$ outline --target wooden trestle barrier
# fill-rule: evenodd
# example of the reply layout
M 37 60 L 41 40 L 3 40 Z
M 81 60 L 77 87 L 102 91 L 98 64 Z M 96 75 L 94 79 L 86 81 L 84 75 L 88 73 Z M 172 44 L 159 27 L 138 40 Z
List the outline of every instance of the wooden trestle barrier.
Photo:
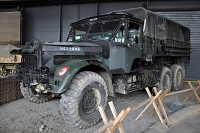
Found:
M 196 92 L 199 88 L 200 90 L 200 80 L 197 80 L 198 84 L 198 85 L 195 89 L 191 83 L 191 81 L 187 81 L 192 90 L 192 92 L 184 99 L 182 103 L 183 103 L 187 100 L 194 94 L 198 102 L 200 103 L 200 99 Z
M 161 122 L 164 123 L 166 122 L 168 125 L 170 124 L 166 113 L 162 103 L 162 100 L 160 99 L 160 95 L 162 92 L 163 91 L 159 91 L 159 93 L 155 87 L 153 89 L 156 95 L 154 96 L 152 96 L 150 92 L 148 87 L 146 88 L 145 88 L 149 97 L 148 99 L 131 108 L 129 107 L 125 109 L 127 110 L 122 110 L 118 115 L 116 110 L 112 101 L 110 102 L 109 103 L 110 108 L 112 113 L 114 117 L 114 120 L 112 120 L 108 121 L 108 119 L 106 115 L 102 106 L 98 106 L 99 111 L 103 121 L 104 125 L 93 133 L 101 133 L 105 131 L 106 129 L 106 133 L 112 133 L 118 128 L 120 132 L 120 133 L 124 133 L 125 132 L 121 123 L 127 115 L 139 108 L 147 104 L 147 105 L 144 109 L 138 116 L 135 120 L 138 120 L 153 103 L 154 108 L 158 115 Z M 162 113 L 163 113 L 165 120 L 166 121 L 164 121 L 158 108 L 154 101 L 157 99 L 158 99 L 158 104 L 160 105 Z
M 128 114 L 134 111 L 144 105 L 147 104 L 147 105 L 143 110 L 138 116 L 135 120 L 138 120 L 153 103 L 154 108 L 151 112 L 150 116 L 151 115 L 152 115 L 156 112 L 161 122 L 162 123 L 166 123 L 169 127 L 170 123 L 169 120 L 163 105 L 162 102 L 163 99 L 167 96 L 173 95 L 189 91 L 193 91 L 183 100 L 182 104 L 183 103 L 187 100 L 193 95 L 195 95 L 196 98 L 199 103 L 200 103 L 200 99 L 196 91 L 199 89 L 200 89 L 200 80 L 197 80 L 198 85 L 199 84 L 195 89 L 191 83 L 193 81 L 187 81 L 188 85 L 189 83 L 190 88 L 188 89 L 183 90 L 170 93 L 168 93 L 168 89 L 164 91 L 164 93 L 163 94 L 161 90 L 158 92 L 156 88 L 154 86 L 153 90 L 155 94 L 155 96 L 152 96 L 148 88 L 149 87 L 145 88 L 147 93 L 149 97 L 150 98 L 140 103 L 132 108 L 128 107 L 126 110 L 122 110 L 118 115 L 116 110 L 112 101 L 110 102 L 109 103 L 110 108 L 115 120 L 114 121 L 112 120 L 108 121 L 107 117 L 101 105 L 98 108 L 102 118 L 104 125 L 96 131 L 94 132 L 96 133 L 100 133 L 106 130 L 107 130 L 106 133 L 113 133 L 118 127 L 120 132 L 120 133 L 124 133 L 125 132 L 123 127 L 121 123 Z M 162 113 L 164 117 L 165 121 L 164 121 L 158 108 L 160 106 Z M 158 100 L 156 104 L 155 102 L 156 98 Z
M 189 84 L 190 88 L 188 89 L 186 89 L 182 90 L 169 93 L 168 94 L 168 89 L 164 91 L 165 92 L 161 95 L 160 99 L 163 100 L 165 97 L 173 95 L 178 94 L 185 92 L 192 91 L 182 102 L 183 103 L 187 101 L 192 95 L 195 95 L 196 98 L 199 103 L 200 103 L 200 99 L 196 91 L 199 89 L 200 89 L 200 80 L 195 81 L 197 82 L 193 81 L 185 81 Z M 198 85 L 195 89 L 193 86 L 191 82 L 198 83 Z M 149 115 L 153 115 L 155 113 L 155 109 L 152 109 L 151 114 Z M 157 105 L 158 106 L 159 106 L 158 102 Z

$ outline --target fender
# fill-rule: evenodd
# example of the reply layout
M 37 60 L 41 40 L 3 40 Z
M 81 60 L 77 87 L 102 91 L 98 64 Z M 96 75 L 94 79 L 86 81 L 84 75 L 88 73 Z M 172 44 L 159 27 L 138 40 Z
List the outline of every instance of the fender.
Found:
M 77 72 L 83 67 L 89 65 L 89 63 L 87 61 L 83 60 L 71 60 L 69 61 L 64 63 L 56 68 L 56 70 L 54 74 L 54 78 L 48 82 L 51 84 L 52 84 L 52 90 L 51 88 L 50 92 L 57 93 L 61 93 L 66 90 L 72 79 Z M 69 67 L 68 71 L 62 76 L 59 76 L 58 74 L 61 69 L 65 67 Z
M 57 93 L 61 93 L 65 91 L 68 87 L 73 78 L 78 71 L 82 68 L 88 65 L 91 65 L 88 61 L 84 60 L 72 60 L 68 61 L 57 67 L 56 70 L 54 74 L 54 78 L 49 80 L 49 84 L 52 85 L 51 88 L 50 92 Z M 62 76 L 59 76 L 58 74 L 61 69 L 65 67 L 69 67 L 68 71 Z M 108 73 L 112 76 L 112 75 L 109 70 L 105 65 L 101 64 L 100 67 L 104 68 Z

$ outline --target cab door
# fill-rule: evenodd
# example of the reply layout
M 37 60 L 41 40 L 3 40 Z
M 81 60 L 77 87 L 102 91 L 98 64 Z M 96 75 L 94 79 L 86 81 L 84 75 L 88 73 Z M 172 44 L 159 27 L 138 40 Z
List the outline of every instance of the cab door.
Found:
M 126 37 L 126 41 L 125 42 L 127 47 L 126 48 L 125 60 L 126 66 L 126 72 L 128 73 L 133 70 L 137 68 L 138 66 L 139 68 L 139 64 L 138 63 L 140 62 L 141 54 L 141 45 L 142 39 L 141 41 L 142 26 L 139 24 L 135 22 L 131 21 L 128 20 L 127 23 Z
M 125 61 L 126 53 L 126 45 L 125 41 L 126 35 L 126 29 L 125 31 L 126 24 L 124 20 L 116 31 L 116 33 L 115 33 L 111 42 L 110 49 L 109 67 L 111 70 L 113 74 L 125 74 L 126 72 L 125 73 L 126 65 Z

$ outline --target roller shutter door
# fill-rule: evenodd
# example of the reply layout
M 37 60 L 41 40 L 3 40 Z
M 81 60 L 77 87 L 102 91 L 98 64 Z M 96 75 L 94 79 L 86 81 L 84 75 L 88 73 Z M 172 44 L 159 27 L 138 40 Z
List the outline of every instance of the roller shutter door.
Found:
M 160 14 L 183 25 L 189 28 L 190 28 L 191 36 L 190 35 L 191 43 L 191 51 L 190 64 L 187 66 L 186 71 L 186 78 L 199 79 L 200 79 L 200 11 L 188 11 L 186 12 L 157 12 Z

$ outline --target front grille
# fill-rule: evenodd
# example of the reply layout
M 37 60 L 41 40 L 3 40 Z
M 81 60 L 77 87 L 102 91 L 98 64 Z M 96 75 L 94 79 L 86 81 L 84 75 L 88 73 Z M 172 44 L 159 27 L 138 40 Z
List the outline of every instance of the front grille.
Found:
M 36 70 L 37 66 L 37 60 L 35 55 L 23 54 L 25 55 L 22 55 L 21 65 L 23 69 L 35 71 L 33 70 Z
M 77 60 L 77 59 L 84 60 L 91 58 L 91 55 L 55 55 L 53 61 L 54 65 L 58 65 L 63 64 L 63 63 L 68 61 L 72 59 Z

